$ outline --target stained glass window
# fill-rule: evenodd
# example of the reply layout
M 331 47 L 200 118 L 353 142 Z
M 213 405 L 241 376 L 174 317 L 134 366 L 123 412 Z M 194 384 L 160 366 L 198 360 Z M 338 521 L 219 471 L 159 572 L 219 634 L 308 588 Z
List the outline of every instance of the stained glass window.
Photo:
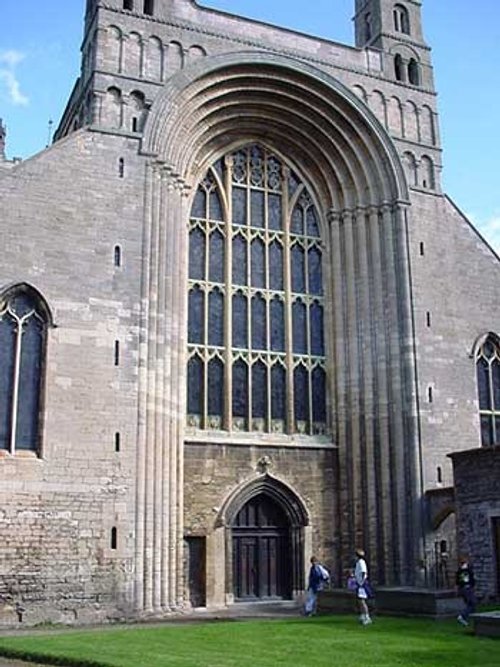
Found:
M 225 251 L 224 244 L 224 237 L 220 231 L 216 230 L 212 234 L 210 238 L 210 250 L 209 273 L 209 281 L 213 282 L 224 283 L 224 255 Z
M 0 299 L 0 448 L 13 453 L 17 450 L 39 451 L 41 398 L 46 335 L 49 319 L 47 308 L 35 291 L 24 285 L 12 288 Z
M 195 355 L 188 361 L 188 412 L 192 414 L 198 415 L 202 413 L 203 403 L 203 362 L 199 356 L 200 355 Z
M 192 203 L 189 238 L 188 405 L 188 424 L 203 429 L 248 430 L 311 435 L 326 432 L 326 390 L 323 301 L 322 254 L 320 232 L 320 217 L 309 189 L 301 178 L 277 156 L 263 146 L 252 144 L 232 152 L 212 166 L 200 183 Z
M 267 412 L 267 369 L 264 363 L 259 361 L 252 366 L 252 417 L 265 419 Z
M 220 288 L 216 288 L 209 294 L 208 337 L 208 344 L 211 346 L 218 346 L 222 347 L 224 343 L 223 334 L 224 312 L 224 298 Z
M 211 416 L 221 417 L 223 413 L 223 393 L 224 371 L 223 363 L 220 358 L 215 357 L 210 360 L 208 366 L 208 415 Z M 214 422 L 220 426 L 220 421 Z
M 252 298 L 252 350 L 267 350 L 267 339 L 266 332 L 267 330 L 266 303 L 262 295 L 258 294 Z
M 500 443 L 500 348 L 495 336 L 489 336 L 479 349 L 476 356 L 476 366 L 481 432 L 481 441 L 483 446 L 487 446 Z

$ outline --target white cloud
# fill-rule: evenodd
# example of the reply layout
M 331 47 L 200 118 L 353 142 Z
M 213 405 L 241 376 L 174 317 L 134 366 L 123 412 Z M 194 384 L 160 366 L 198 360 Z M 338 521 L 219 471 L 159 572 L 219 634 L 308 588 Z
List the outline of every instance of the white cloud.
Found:
M 6 96 L 11 103 L 17 106 L 25 106 L 29 104 L 29 99 L 21 90 L 20 84 L 15 71 L 17 66 L 25 57 L 23 53 L 15 50 L 8 50 L 4 51 L 0 51 L 0 96 Z

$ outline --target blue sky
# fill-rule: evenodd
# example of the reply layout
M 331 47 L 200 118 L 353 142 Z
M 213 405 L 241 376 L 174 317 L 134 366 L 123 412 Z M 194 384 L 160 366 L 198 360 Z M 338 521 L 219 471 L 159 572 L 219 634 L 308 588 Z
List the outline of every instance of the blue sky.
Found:
M 423 0 L 424 30 L 427 41 L 432 47 L 439 104 L 441 136 L 444 149 L 443 188 L 477 226 L 486 238 L 500 251 L 500 52 L 500 0 Z M 7 156 L 25 158 L 44 148 L 48 139 L 48 121 L 52 118 L 56 127 L 78 73 L 85 0 L 1 0 L 0 69 L 0 116 L 8 126 Z M 208 0 L 199 4 L 289 27 L 347 44 L 353 44 L 352 23 L 354 0 L 316 0 L 306 4 L 293 0 Z

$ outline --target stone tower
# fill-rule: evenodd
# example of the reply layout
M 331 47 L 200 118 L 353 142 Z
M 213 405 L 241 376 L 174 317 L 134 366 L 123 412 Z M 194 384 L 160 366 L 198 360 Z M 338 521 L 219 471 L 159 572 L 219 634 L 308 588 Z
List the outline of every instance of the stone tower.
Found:
M 381 50 L 384 54 L 383 70 L 387 78 L 406 84 L 421 86 L 430 89 L 434 88 L 430 54 L 431 50 L 427 45 L 423 36 L 420 0 L 395 3 L 391 0 L 355 0 L 355 41 L 358 48 L 368 47 Z
M 5 151 L 6 137 L 7 131 L 6 127 L 3 123 L 3 121 L 0 117 L 0 161 L 5 161 L 6 159 Z

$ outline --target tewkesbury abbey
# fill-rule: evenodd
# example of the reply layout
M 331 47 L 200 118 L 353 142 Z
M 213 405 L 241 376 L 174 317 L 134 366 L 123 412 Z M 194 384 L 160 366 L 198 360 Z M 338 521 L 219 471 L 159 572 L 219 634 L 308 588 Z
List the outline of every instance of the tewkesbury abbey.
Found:
M 464 552 L 474 561 L 478 596 L 488 601 L 500 594 L 500 294 L 500 259 L 441 188 L 442 157 L 431 51 L 423 35 L 421 0 L 355 0 L 353 47 L 206 8 L 192 0 L 86 0 L 81 70 L 50 147 L 25 161 L 7 159 L 5 124 L 0 129 L 0 232 L 4 251 L 0 271 L 0 624 L 73 623 L 152 617 L 201 608 L 220 609 L 257 601 L 294 601 L 304 589 L 310 555 L 315 554 L 333 572 L 334 586 L 342 587 L 356 547 L 364 547 L 377 591 L 452 590 L 457 559 Z

